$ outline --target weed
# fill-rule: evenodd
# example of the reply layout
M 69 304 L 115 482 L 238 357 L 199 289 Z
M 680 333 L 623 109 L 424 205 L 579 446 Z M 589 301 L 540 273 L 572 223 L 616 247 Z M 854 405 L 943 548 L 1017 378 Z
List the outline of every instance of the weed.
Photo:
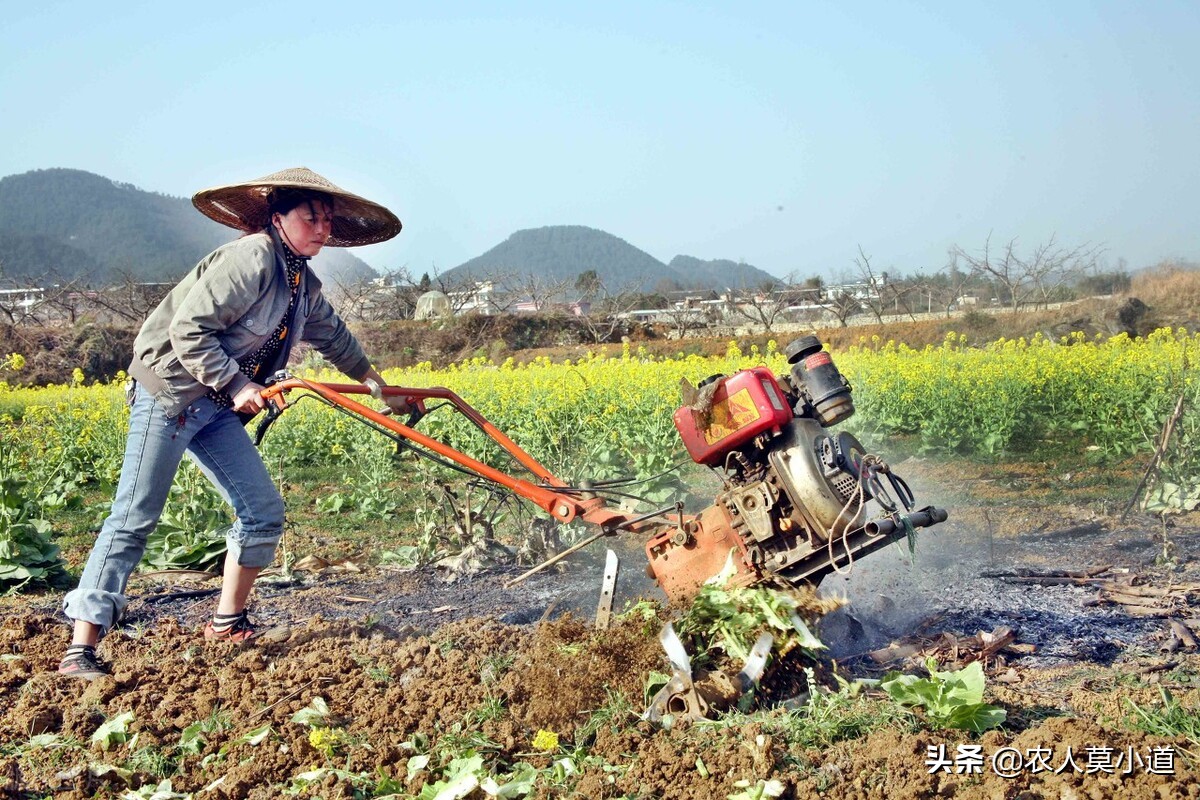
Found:
M 626 727 L 638 719 L 638 714 L 631 701 L 624 693 L 605 686 L 606 699 L 604 704 L 592 712 L 588 718 L 578 730 L 576 736 L 577 741 L 587 740 L 603 728 L 607 728 L 614 733 Z
M 810 683 L 814 688 L 806 705 L 801 709 L 788 715 L 783 729 L 787 739 L 804 747 L 826 747 L 836 742 L 860 737 L 879 727 L 895 723 L 905 723 L 914 728 L 915 718 L 911 713 L 889 704 L 871 700 L 860 693 L 858 684 L 843 683 L 837 692 L 824 692 Z
M 1153 735 L 1167 737 L 1183 737 L 1200 749 L 1200 711 L 1183 708 L 1177 699 L 1164 687 L 1160 687 L 1160 696 L 1162 703 L 1161 708 L 1143 708 L 1130 699 L 1126 701 L 1135 715 L 1127 721 L 1130 727 Z
M 867 696 L 858 682 L 850 683 L 841 679 L 838 691 L 826 691 L 815 685 L 811 670 L 805 670 L 809 675 L 809 684 L 813 689 L 804 705 L 790 711 L 771 710 L 751 714 L 731 713 L 713 721 L 703 721 L 698 724 L 722 727 L 741 727 L 752 722 L 761 726 L 763 730 L 801 749 L 815 748 L 825 749 L 840 741 L 860 738 L 877 729 L 891 726 L 907 731 L 915 731 L 919 728 L 917 716 L 892 702 Z
M 498 682 L 511 667 L 515 660 L 515 654 L 509 653 L 496 653 L 485 657 L 481 671 L 481 682 L 486 686 Z
M 467 712 L 462 723 L 469 727 L 474 727 L 486 722 L 495 721 L 503 717 L 506 711 L 503 701 L 498 697 L 488 697 L 481 705 Z
M 178 767 L 176 760 L 167 755 L 161 748 L 152 745 L 135 749 L 123 765 L 128 769 L 135 772 L 147 774 L 160 781 L 174 774 Z
M 377 683 L 391 683 L 393 676 L 391 670 L 386 666 L 379 665 L 366 668 L 365 672 L 368 678 Z
M 439 764 L 457 757 L 466 752 L 495 752 L 501 749 L 500 745 L 479 731 L 468 731 L 464 732 L 462 723 L 455 723 L 450 730 L 443 733 L 439 736 L 431 750 L 431 754 Z
M 629 619 L 641 621 L 643 635 L 650 636 L 658 629 L 661 613 L 661 605 L 655 601 L 642 599 L 628 607 L 619 615 L 623 619 Z

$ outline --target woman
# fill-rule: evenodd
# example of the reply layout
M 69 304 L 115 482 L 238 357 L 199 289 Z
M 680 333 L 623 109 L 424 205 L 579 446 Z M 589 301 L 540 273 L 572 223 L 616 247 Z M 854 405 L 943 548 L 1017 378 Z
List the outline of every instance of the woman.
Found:
M 353 336 L 321 293 L 321 285 L 306 263 L 325 246 L 353 246 L 385 241 L 400 232 L 401 222 L 386 208 L 346 191 L 306 168 L 293 168 L 252 181 L 205 190 L 193 196 L 193 203 L 204 215 L 249 234 L 217 249 L 181 280 L 146 320 L 134 342 L 130 424 L 122 470 L 113 505 L 91 552 L 79 584 L 64 600 L 64 611 L 74 622 L 73 640 L 57 671 L 89 680 L 106 672 L 94 653 L 98 640 L 121 616 L 126 604 L 125 587 L 160 516 L 182 456 L 189 455 L 231 504 L 237 518 L 228 532 L 222 589 L 214 617 L 204 628 L 204 638 L 243 642 L 256 634 L 245 608 L 254 579 L 273 560 L 284 522 L 284 503 L 242 424 L 264 408 L 263 384 L 285 364 L 293 341 L 306 340 L 342 372 L 357 380 L 384 383 Z M 392 412 L 406 411 L 403 398 L 389 398 Z

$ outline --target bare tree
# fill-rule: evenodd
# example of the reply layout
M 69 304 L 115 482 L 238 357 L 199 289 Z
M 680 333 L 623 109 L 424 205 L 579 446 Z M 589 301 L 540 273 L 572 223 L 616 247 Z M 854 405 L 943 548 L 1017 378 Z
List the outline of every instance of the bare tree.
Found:
M 1032 300 L 1038 304 L 1045 304 L 1054 291 L 1095 262 L 1102 249 L 1085 244 L 1074 248 L 1065 248 L 1058 245 L 1053 237 L 1047 242 L 1034 248 L 1030 256 L 1024 257 L 1017 251 L 1017 239 L 1010 240 L 997 254 L 990 246 L 990 234 L 981 251 L 971 254 L 956 245 L 950 251 L 952 259 L 961 259 L 975 275 L 996 281 L 1005 291 L 1010 309 L 1015 312 Z
M 9 281 L 9 287 L 0 290 L 0 318 L 12 326 L 41 326 L 45 324 L 45 290 L 32 283 L 22 285 Z
M 994 253 L 991 244 L 991 235 L 989 234 L 982 249 L 973 255 L 956 244 L 951 249 L 951 256 L 967 265 L 972 274 L 998 282 L 1005 290 L 1011 310 L 1016 312 L 1025 301 L 1028 288 L 1029 278 L 1015 251 L 1016 239 L 1011 240 L 999 253 Z
M 586 272 L 579 277 L 584 280 L 582 299 L 588 302 L 590 306 L 586 314 L 581 314 L 578 319 L 580 330 L 593 342 L 598 344 L 612 340 L 628 326 L 626 314 L 636 308 L 640 298 L 638 282 L 633 282 L 610 292 L 603 282 L 598 277 L 593 282 Z M 576 287 L 581 289 L 581 280 L 576 280 Z
M 348 322 L 359 322 L 370 321 L 374 319 L 375 296 L 378 288 L 370 278 L 351 281 L 334 280 L 328 294 L 331 303 L 341 318 Z
M 823 298 L 820 304 L 837 319 L 841 327 L 847 327 L 849 317 L 862 312 L 862 303 L 850 293 L 842 289 L 837 289 Z
M 1081 279 L 1094 269 L 1104 248 L 1086 244 L 1073 248 L 1059 247 L 1053 236 L 1048 242 L 1035 248 L 1032 255 L 1026 263 L 1026 269 L 1030 277 L 1036 304 L 1046 307 L 1056 299 L 1065 299 L 1067 286 Z
M 795 284 L 795 273 L 791 273 L 780 281 L 766 282 L 756 287 L 742 287 L 731 292 L 730 297 L 732 311 L 739 316 L 763 327 L 765 332 L 772 332 L 775 325 L 783 320 L 789 308 L 806 296 L 805 286 Z
M 99 290 L 90 290 L 80 286 L 78 281 L 72 281 L 65 285 L 50 302 L 58 307 L 66 318 L 73 324 L 80 314 L 91 314 L 96 320 L 123 325 L 140 325 L 158 305 L 172 288 L 172 284 L 140 281 L 130 272 L 120 272 L 116 282 Z
M 887 284 L 888 276 L 886 272 L 876 273 L 871 264 L 870 257 L 865 254 L 860 244 L 858 250 L 858 255 L 854 260 L 855 266 L 862 283 L 866 285 L 866 291 L 860 301 L 875 318 L 877 323 L 881 323 L 886 303 L 884 296 L 884 288 Z
M 711 321 L 705 311 L 694 307 L 690 307 L 686 304 L 680 304 L 663 310 L 657 315 L 666 321 L 673 338 L 682 339 L 688 331 L 707 327 Z
M 969 269 L 965 271 L 961 269 L 959 263 L 960 257 L 955 248 L 951 248 L 948 254 L 949 258 L 943 275 L 936 275 L 926 281 L 929 288 L 929 304 L 931 308 L 934 303 L 935 298 L 947 317 L 951 315 L 952 311 L 964 302 L 971 273 Z
M 53 283 L 43 289 L 43 301 L 39 315 L 46 324 L 73 326 L 82 321 L 84 315 L 96 307 L 96 297 L 99 293 L 86 287 L 81 279 L 76 278 Z
M 450 303 L 451 313 L 457 315 L 465 310 L 490 306 L 490 283 L 471 279 L 453 280 L 435 272 L 432 278 L 426 273 L 416 280 L 405 266 L 377 278 L 336 284 L 334 289 L 335 305 L 343 319 L 354 321 L 383 321 L 413 318 L 419 298 L 428 291 L 439 291 L 446 295 Z
M 499 283 L 505 295 L 504 306 L 509 309 L 515 309 L 523 306 L 529 309 L 540 312 L 549 312 L 554 310 L 554 304 L 563 301 L 572 283 L 570 279 L 555 278 L 526 272 L 522 274 L 512 274 L 504 277 Z

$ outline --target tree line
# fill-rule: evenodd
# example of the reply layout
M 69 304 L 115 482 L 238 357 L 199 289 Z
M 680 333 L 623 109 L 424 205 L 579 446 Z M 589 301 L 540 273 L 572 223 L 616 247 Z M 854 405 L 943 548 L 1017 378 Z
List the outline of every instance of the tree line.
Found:
M 1015 238 L 998 245 L 990 237 L 978 249 L 951 247 L 944 267 L 934 272 L 903 275 L 877 267 L 877 261 L 860 247 L 835 281 L 792 273 L 784 277 L 720 290 L 687 291 L 668 277 L 646 292 L 641 279 L 622 285 L 611 285 L 598 268 L 586 269 L 571 278 L 557 278 L 517 268 L 493 271 L 487 281 L 398 269 L 381 278 L 327 282 L 326 289 L 341 314 L 348 322 L 374 322 L 417 318 L 421 296 L 440 292 L 440 315 L 451 316 L 473 313 L 498 315 L 525 312 L 571 315 L 584 336 L 596 342 L 613 341 L 640 319 L 650 317 L 680 331 L 721 323 L 753 324 L 769 331 L 779 323 L 822 318 L 844 326 L 861 314 L 881 323 L 885 316 L 950 313 L 965 305 L 1002 306 L 1015 311 L 1091 295 L 1127 291 L 1131 277 L 1123 259 L 1112 269 L 1102 263 L 1103 248 L 1092 245 L 1064 246 L 1054 239 L 1023 249 Z M 137 326 L 169 290 L 171 284 L 142 282 L 130 273 L 120 273 L 103 289 L 93 289 L 82 279 L 5 280 L 4 264 L 0 261 L 0 322 L 25 326 L 76 324 L 85 321 Z

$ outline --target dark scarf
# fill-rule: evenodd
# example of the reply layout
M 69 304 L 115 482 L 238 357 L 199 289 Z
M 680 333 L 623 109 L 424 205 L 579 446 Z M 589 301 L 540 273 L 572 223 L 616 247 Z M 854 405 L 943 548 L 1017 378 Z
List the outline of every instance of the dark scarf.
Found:
M 239 371 L 252 381 L 261 384 L 270 377 L 262 373 L 264 365 L 271 365 L 287 338 L 289 323 L 293 318 L 304 270 L 308 262 L 308 257 L 295 254 L 285 242 L 279 241 L 283 251 L 290 296 L 288 308 L 277 327 L 258 350 L 239 361 Z M 228 393 L 214 389 L 207 394 L 220 407 L 233 408 L 232 398 Z

